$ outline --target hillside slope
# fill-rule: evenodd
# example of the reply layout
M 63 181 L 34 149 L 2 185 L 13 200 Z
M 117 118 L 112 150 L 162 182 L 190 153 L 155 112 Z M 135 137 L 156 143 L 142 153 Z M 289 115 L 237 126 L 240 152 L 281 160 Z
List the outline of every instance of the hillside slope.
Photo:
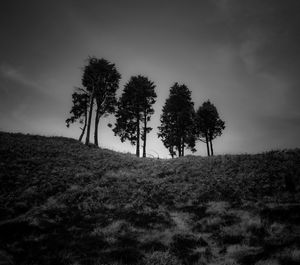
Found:
M 255 155 L 230 155 L 207 158 L 191 156 L 171 160 L 139 159 L 131 155 L 85 146 L 75 140 L 59 137 L 47 137 L 5 133 L 0 133 L 0 264 L 297 264 L 300 260 L 300 195 L 300 149 L 276 151 Z

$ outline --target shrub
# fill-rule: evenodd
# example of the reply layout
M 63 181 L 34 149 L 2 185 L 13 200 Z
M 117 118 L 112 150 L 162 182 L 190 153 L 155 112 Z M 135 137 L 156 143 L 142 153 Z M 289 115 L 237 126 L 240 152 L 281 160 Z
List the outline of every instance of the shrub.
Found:
M 254 264 L 257 265 L 280 265 L 279 261 L 276 259 L 264 259 L 266 260 L 261 260 Z
M 171 253 L 167 252 L 156 251 L 152 253 L 145 257 L 143 264 L 144 265 L 181 265 L 180 261 L 173 255 Z
M 160 251 L 165 251 L 167 250 L 167 246 L 166 246 L 161 242 L 158 240 L 153 239 L 148 241 L 147 241 L 143 243 L 142 242 L 141 248 L 147 252 Z
M 143 255 L 137 248 L 131 247 L 119 247 L 121 248 L 116 248 L 111 250 L 107 252 L 106 253 L 107 258 L 113 261 L 117 261 L 122 263 L 124 264 L 128 264 L 133 265 L 131 264 L 136 264 L 142 260 L 144 256 Z
M 264 256 L 264 252 L 262 248 L 258 247 L 250 247 L 246 245 L 232 245 L 227 248 L 228 256 L 231 258 L 235 259 L 238 263 L 238 264 L 242 264 L 249 265 L 253 264 L 259 260 Z
M 291 249 L 286 249 L 281 253 L 279 255 L 279 259 L 281 263 L 282 264 L 289 265 L 293 265 L 300 264 L 300 249 L 298 248 L 289 248 Z
M 242 242 L 245 236 L 244 233 L 243 229 L 238 225 L 232 225 L 234 226 L 226 227 L 222 228 L 222 230 L 220 234 L 221 239 L 224 244 L 237 244 Z
M 192 235 L 188 234 L 177 234 L 173 236 L 172 241 L 170 245 L 170 249 L 172 253 L 178 257 L 184 264 L 190 264 L 194 262 L 197 262 L 201 256 L 201 253 L 197 252 L 195 248 L 200 247 L 207 246 L 207 242 L 201 238 L 199 239 L 198 239 Z

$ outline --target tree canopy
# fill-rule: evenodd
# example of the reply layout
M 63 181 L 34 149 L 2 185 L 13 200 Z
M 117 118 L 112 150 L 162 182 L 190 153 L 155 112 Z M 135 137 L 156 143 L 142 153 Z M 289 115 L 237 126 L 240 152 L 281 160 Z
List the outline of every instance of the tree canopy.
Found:
M 88 92 L 83 89 L 77 89 L 72 95 L 72 101 L 73 105 L 71 109 L 70 113 L 72 116 L 65 121 L 66 125 L 69 129 L 70 124 L 79 121 L 80 124 L 84 124 L 84 125 L 81 129 L 82 131 L 79 138 L 79 141 L 81 141 L 85 132 L 86 127 L 87 123 L 87 114 L 89 97 Z
M 178 156 L 183 156 L 185 146 L 195 152 L 195 141 L 193 123 L 195 114 L 194 107 L 194 103 L 192 102 L 190 89 L 188 89 L 186 85 L 180 85 L 176 82 L 171 88 L 169 97 L 166 101 L 164 106 L 163 106 L 161 118 L 160 117 L 161 124 L 158 128 L 159 130 L 158 137 L 161 138 L 165 146 L 169 151 L 172 158 L 178 151 Z
M 79 138 L 80 142 L 86 132 L 86 138 L 85 143 L 88 145 L 90 141 L 90 133 L 93 113 L 95 113 L 94 143 L 98 146 L 98 128 L 100 117 L 115 113 L 116 122 L 112 130 L 116 136 L 119 136 L 122 142 L 127 141 L 136 146 L 136 155 L 140 157 L 140 144 L 142 140 L 143 152 L 143 157 L 146 157 L 147 134 L 153 129 L 148 125 L 154 112 L 153 106 L 156 101 L 157 96 L 155 91 L 156 85 L 145 76 L 142 75 L 132 76 L 126 84 L 120 97 L 117 101 L 116 94 L 121 77 L 114 64 L 102 58 L 89 57 L 88 62 L 83 69 L 82 82 L 83 88 L 78 88 L 72 95 L 72 100 L 73 104 L 70 112 L 71 116 L 66 121 L 67 128 L 72 123 L 79 121 L 80 124 L 84 124 Z M 195 146 L 198 139 L 206 144 L 208 156 L 214 155 L 212 142 L 216 137 L 220 136 L 225 128 L 225 122 L 219 118 L 219 114 L 216 108 L 209 100 L 205 102 L 195 111 L 193 102 L 191 96 L 191 92 L 185 84 L 180 84 L 176 82 L 170 89 L 169 95 L 164 104 L 160 118 L 161 123 L 158 127 L 158 138 L 160 138 L 172 157 L 177 156 L 184 156 L 186 147 L 193 152 L 196 152 Z M 108 127 L 113 127 L 110 123 Z
M 86 144 L 89 144 L 90 131 L 92 115 L 93 111 L 94 99 L 96 102 L 95 131 L 94 132 L 94 142 L 98 147 L 98 126 L 100 118 L 105 114 L 114 113 L 117 102 L 116 97 L 116 92 L 119 86 L 119 82 L 121 78 L 120 74 L 117 70 L 114 64 L 110 63 L 105 59 L 99 59 L 95 57 L 90 57 L 88 60 L 88 64 L 85 66 L 82 81 L 83 86 L 86 88 L 90 95 L 89 114 L 87 127 Z
M 136 154 L 139 158 L 140 154 L 140 137 L 143 142 L 143 157 L 147 156 L 146 155 L 146 140 L 147 134 L 153 129 L 147 125 L 150 120 L 151 116 L 154 112 L 153 105 L 155 102 L 157 96 L 155 92 L 155 87 L 154 83 L 144 76 L 139 75 L 131 77 L 128 83 L 124 86 L 124 90 L 118 102 L 118 109 L 116 113 L 116 122 L 115 126 L 113 130 L 115 134 L 119 136 L 122 142 L 129 140 L 131 144 L 136 145 Z
M 212 140 L 221 135 L 223 130 L 225 129 L 225 122 L 220 119 L 219 114 L 215 106 L 208 100 L 208 101 L 204 102 L 198 109 L 196 113 L 195 125 L 195 129 L 197 137 L 201 139 L 201 138 L 205 138 L 202 140 L 206 143 L 207 147 L 207 152 L 208 156 L 213 154 L 213 149 Z

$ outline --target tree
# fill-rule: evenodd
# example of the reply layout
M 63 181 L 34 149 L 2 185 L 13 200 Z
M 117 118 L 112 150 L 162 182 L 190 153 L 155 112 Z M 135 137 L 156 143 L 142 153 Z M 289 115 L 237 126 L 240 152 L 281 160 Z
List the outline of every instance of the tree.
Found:
M 155 86 L 153 82 L 146 77 L 139 75 L 137 76 L 133 76 L 125 86 L 122 95 L 119 100 L 118 105 L 118 109 L 116 113 L 116 122 L 115 126 L 113 130 L 115 134 L 119 136 L 122 142 L 129 140 L 131 144 L 136 145 L 136 156 L 140 157 L 140 137 L 143 142 L 143 157 L 146 157 L 146 148 L 147 134 L 153 129 L 147 125 L 154 111 L 152 107 L 156 100 Z
M 69 129 L 70 124 L 79 121 L 80 124 L 84 124 L 82 128 L 81 129 L 82 131 L 79 138 L 79 141 L 81 141 L 85 132 L 87 124 L 87 114 L 89 97 L 88 93 L 84 89 L 78 88 L 72 95 L 72 99 L 73 105 L 70 112 L 72 115 L 70 118 L 66 119 L 66 125 Z
M 185 147 L 190 148 L 194 153 L 195 149 L 195 136 L 193 123 L 195 114 L 194 108 L 193 106 L 194 104 L 191 99 L 191 93 L 185 84 L 181 85 L 175 83 L 171 88 L 169 97 L 166 101 L 162 111 L 163 112 L 160 119 L 162 125 L 158 127 L 159 130 L 158 137 L 161 138 L 165 146 L 169 151 L 171 156 L 173 157 L 177 154 L 175 150 L 177 150 L 179 156 L 184 156 Z
M 119 81 L 121 77 L 114 64 L 111 63 L 104 59 L 98 59 L 94 57 L 90 57 L 88 65 L 85 66 L 82 81 L 83 86 L 85 86 L 90 95 L 89 111 L 87 127 L 86 144 L 89 144 L 90 131 L 92 115 L 93 111 L 94 99 L 96 102 L 96 107 L 95 125 L 94 138 L 94 142 L 98 147 L 98 129 L 99 121 L 102 116 L 110 113 L 114 113 L 117 102 L 116 97 L 116 91 L 119 86 Z
M 200 140 L 206 143 L 208 156 L 213 155 L 214 155 L 212 141 L 214 139 L 218 136 L 222 135 L 222 132 L 225 128 L 225 122 L 220 119 L 219 114 L 215 106 L 208 100 L 209 101 L 204 102 L 199 108 L 196 113 L 195 124 L 195 128 L 196 134 Z M 205 139 L 200 139 L 203 138 Z

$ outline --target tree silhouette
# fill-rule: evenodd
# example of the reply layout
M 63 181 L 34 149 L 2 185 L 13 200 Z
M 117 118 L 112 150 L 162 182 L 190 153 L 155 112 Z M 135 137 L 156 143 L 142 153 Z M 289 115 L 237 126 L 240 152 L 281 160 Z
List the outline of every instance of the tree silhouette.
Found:
M 147 134 L 153 129 L 147 125 L 154 111 L 152 107 L 156 100 L 155 86 L 153 82 L 146 77 L 139 75 L 137 76 L 133 76 L 125 86 L 121 97 L 118 103 L 118 109 L 116 113 L 116 122 L 115 126 L 113 130 L 115 134 L 119 136 L 122 142 L 129 140 L 131 144 L 136 145 L 136 156 L 140 157 L 140 137 L 143 142 L 143 157 L 146 157 L 146 142 Z
M 196 134 L 200 140 L 206 143 L 208 156 L 213 155 L 214 155 L 213 149 L 212 140 L 221 135 L 223 130 L 225 129 L 225 122 L 220 119 L 218 112 L 215 106 L 208 100 L 208 101 L 204 102 L 198 109 L 196 113 L 195 124 L 195 128 Z M 203 138 L 205 139 L 200 139 Z
M 184 156 L 185 147 L 190 148 L 194 153 L 195 149 L 195 136 L 193 124 L 195 113 L 193 106 L 194 104 L 191 99 L 191 93 L 188 88 L 184 84 L 180 85 L 176 82 L 171 88 L 169 97 L 166 101 L 162 111 L 163 112 L 160 119 L 162 125 L 158 127 L 159 130 L 158 137 L 161 138 L 165 146 L 169 151 L 173 158 L 176 153 L 175 148 L 178 152 L 178 156 Z
M 119 85 L 119 81 L 121 77 L 114 64 L 111 63 L 104 59 L 98 59 L 94 57 L 90 57 L 88 65 L 85 66 L 82 81 L 83 86 L 85 87 L 90 94 L 89 112 L 88 119 L 87 127 L 86 144 L 89 144 L 90 131 L 94 100 L 96 100 L 96 106 L 97 104 L 95 120 L 94 142 L 98 147 L 98 127 L 100 118 L 104 115 L 115 112 L 116 98 L 116 91 Z
M 66 125 L 69 129 L 70 124 L 79 121 L 80 124 L 84 124 L 82 128 L 81 129 L 82 131 L 79 138 L 79 141 L 81 141 L 85 132 L 87 124 L 87 113 L 88 107 L 89 95 L 86 90 L 79 88 L 72 95 L 72 99 L 73 105 L 70 112 L 72 115 L 70 118 L 66 119 Z

